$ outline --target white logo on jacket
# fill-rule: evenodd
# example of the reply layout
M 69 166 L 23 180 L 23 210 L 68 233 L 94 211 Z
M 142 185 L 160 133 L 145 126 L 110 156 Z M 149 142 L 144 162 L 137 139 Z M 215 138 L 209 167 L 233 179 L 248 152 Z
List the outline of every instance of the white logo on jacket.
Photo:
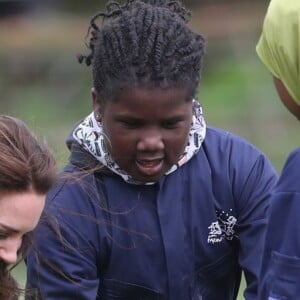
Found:
M 212 223 L 208 228 L 209 230 L 207 242 L 210 244 L 221 243 L 224 239 L 231 240 L 236 236 L 234 227 L 235 227 L 237 220 L 234 216 L 224 212 L 220 210 L 216 210 L 217 217 L 217 221 L 212 222 Z M 232 212 L 232 209 L 229 210 Z

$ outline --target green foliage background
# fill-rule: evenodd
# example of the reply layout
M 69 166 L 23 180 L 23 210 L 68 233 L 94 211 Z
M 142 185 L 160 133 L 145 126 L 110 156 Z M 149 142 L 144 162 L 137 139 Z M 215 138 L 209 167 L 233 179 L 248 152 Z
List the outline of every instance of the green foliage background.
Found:
M 22 119 L 41 137 L 46 139 L 61 167 L 66 163 L 68 154 L 64 141 L 74 124 L 91 111 L 91 99 L 90 95 L 91 83 L 90 69 L 76 63 L 76 53 L 85 51 L 84 40 L 90 15 L 95 12 L 86 10 L 79 14 L 78 10 L 71 12 L 64 5 L 65 10 L 45 10 L 24 15 L 0 19 L 0 113 L 13 115 Z M 248 3 L 244 1 L 237 4 L 232 1 L 227 5 L 225 0 L 211 5 L 192 7 L 192 26 L 195 30 L 203 32 L 208 41 L 202 81 L 199 90 L 198 98 L 203 107 L 207 125 L 220 127 L 235 133 L 247 139 L 268 155 L 275 168 L 280 171 L 289 152 L 299 145 L 299 122 L 290 115 L 280 102 L 273 86 L 271 76 L 259 61 L 255 53 L 255 48 L 266 7 L 267 1 Z M 24 282 L 24 268 L 22 264 L 15 272 L 19 281 Z M 242 294 L 239 299 L 243 299 Z

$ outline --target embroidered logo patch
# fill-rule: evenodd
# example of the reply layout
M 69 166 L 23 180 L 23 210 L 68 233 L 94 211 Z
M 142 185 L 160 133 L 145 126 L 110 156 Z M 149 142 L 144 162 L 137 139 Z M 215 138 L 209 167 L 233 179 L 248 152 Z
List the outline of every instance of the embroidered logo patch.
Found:
M 212 223 L 208 228 L 209 230 L 207 242 L 210 244 L 221 243 L 224 239 L 228 240 L 232 240 L 236 236 L 235 232 L 234 227 L 237 221 L 237 219 L 232 215 L 230 215 L 224 211 L 218 210 L 216 210 L 217 220 L 218 221 L 212 222 Z M 230 209 L 230 212 L 232 212 L 232 209 Z

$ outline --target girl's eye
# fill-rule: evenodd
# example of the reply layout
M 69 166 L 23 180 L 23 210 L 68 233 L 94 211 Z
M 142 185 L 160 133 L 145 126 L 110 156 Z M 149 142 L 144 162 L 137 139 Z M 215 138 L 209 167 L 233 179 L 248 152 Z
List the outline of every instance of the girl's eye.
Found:
M 122 120 L 121 123 L 126 127 L 131 129 L 136 128 L 140 126 L 139 122 L 132 120 L 133 121 L 129 120 Z
M 7 238 L 8 237 L 7 233 L 1 232 L 0 233 L 0 240 L 3 240 Z
M 180 121 L 178 120 L 167 120 L 169 121 L 164 121 L 163 123 L 163 127 L 168 128 L 166 129 L 171 129 L 177 127 Z

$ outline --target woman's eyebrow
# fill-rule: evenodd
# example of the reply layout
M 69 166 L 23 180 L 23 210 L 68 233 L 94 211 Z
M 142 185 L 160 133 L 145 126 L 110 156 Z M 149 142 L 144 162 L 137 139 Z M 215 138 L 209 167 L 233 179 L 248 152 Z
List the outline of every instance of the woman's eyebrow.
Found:
M 6 230 L 10 232 L 17 233 L 19 233 L 19 230 L 16 229 L 0 222 L 0 227 L 1 227 Z

